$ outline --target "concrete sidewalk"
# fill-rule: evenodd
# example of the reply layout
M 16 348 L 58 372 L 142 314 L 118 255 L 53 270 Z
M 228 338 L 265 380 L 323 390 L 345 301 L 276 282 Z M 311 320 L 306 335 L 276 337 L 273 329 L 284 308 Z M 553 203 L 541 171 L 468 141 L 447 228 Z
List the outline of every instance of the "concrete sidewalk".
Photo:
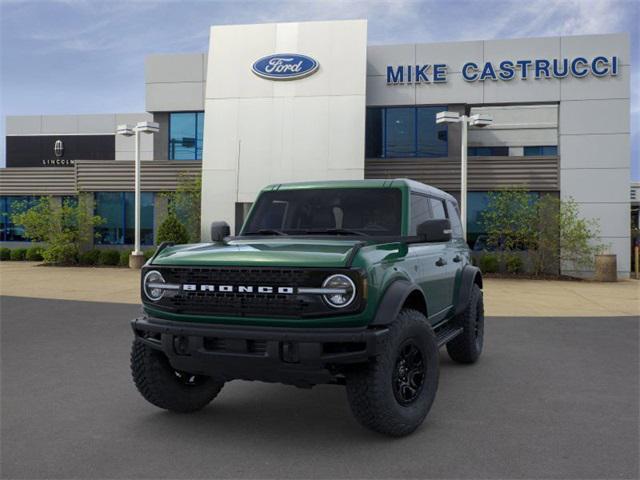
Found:
M 485 279 L 485 310 L 488 316 L 538 316 L 542 317 L 553 316 L 581 317 L 588 316 L 640 316 L 640 281 L 628 280 L 610 284 L 580 281 L 515 280 L 508 279 Z M 140 303 L 139 272 L 124 268 L 74 267 L 46 267 L 33 262 L 1 262 L 0 267 L 0 295 L 50 299 L 55 299 L 136 304 Z

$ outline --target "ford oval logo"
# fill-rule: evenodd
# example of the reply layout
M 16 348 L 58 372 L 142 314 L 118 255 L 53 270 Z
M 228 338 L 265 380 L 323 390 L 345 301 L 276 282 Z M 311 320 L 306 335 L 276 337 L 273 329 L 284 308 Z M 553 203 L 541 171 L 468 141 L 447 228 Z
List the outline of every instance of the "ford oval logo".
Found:
M 260 58 L 252 65 L 252 71 L 260 77 L 273 80 L 290 80 L 299 79 L 310 75 L 317 71 L 319 65 L 317 61 L 310 57 L 299 54 L 275 54 Z

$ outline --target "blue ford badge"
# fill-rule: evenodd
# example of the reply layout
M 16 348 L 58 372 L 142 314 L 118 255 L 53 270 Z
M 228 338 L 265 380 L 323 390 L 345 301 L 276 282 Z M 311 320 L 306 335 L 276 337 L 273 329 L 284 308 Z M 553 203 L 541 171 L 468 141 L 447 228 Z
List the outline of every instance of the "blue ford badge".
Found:
M 317 61 L 307 56 L 298 54 L 273 54 L 259 59 L 252 65 L 252 71 L 260 77 L 273 80 L 290 80 L 299 79 L 310 75 L 317 71 L 319 65 Z

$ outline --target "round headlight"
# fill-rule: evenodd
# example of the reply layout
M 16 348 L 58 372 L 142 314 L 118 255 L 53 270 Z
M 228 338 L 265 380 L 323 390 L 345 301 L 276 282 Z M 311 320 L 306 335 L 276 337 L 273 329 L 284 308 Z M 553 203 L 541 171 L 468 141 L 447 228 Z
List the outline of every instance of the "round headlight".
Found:
M 159 287 L 160 284 L 165 284 L 165 281 L 160 272 L 153 270 L 146 273 L 144 278 L 143 285 L 145 295 L 152 301 L 157 301 L 163 297 L 165 289 Z
M 342 308 L 346 307 L 352 303 L 356 296 L 356 290 L 355 285 L 351 279 L 347 276 L 342 274 L 335 274 L 327 278 L 322 285 L 323 289 L 333 290 L 323 295 L 324 300 L 332 307 L 337 308 Z

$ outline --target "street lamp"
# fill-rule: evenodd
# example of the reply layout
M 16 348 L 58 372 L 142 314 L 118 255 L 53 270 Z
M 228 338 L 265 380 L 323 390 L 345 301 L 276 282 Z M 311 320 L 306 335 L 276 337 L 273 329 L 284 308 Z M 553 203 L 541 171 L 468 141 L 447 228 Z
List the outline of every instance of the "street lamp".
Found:
M 436 124 L 447 123 L 462 123 L 461 144 L 461 164 L 460 213 L 464 239 L 467 240 L 467 161 L 468 125 L 479 127 L 484 127 L 492 124 L 492 117 L 484 114 L 475 114 L 470 116 L 458 114 L 457 112 L 443 111 L 436 114 Z
M 129 125 L 125 124 L 117 126 L 116 133 L 126 137 L 135 136 L 135 193 L 134 207 L 135 217 L 135 223 L 134 228 L 135 232 L 134 249 L 129 258 L 129 267 L 139 269 L 144 263 L 144 255 L 140 248 L 140 154 L 140 143 L 139 139 L 140 133 L 152 134 L 159 132 L 159 124 L 155 122 L 145 122 L 139 122 L 133 127 Z

